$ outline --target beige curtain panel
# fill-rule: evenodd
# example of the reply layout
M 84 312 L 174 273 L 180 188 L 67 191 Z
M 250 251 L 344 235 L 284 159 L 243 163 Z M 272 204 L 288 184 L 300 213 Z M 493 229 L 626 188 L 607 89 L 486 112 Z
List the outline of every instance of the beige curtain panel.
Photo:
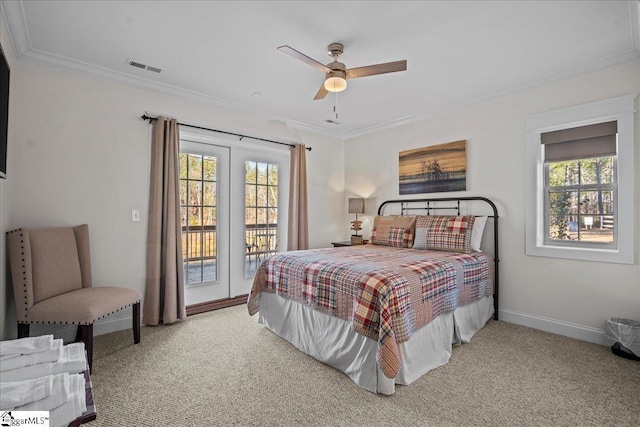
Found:
M 184 297 L 184 286 L 182 264 L 181 231 L 179 197 L 179 127 L 176 120 L 159 117 L 153 122 L 152 137 L 148 232 L 147 243 L 146 284 L 143 309 L 143 322 L 148 325 L 168 324 L 187 317 Z
M 308 218 L 307 195 L 306 151 L 306 147 L 302 144 L 296 144 L 291 150 L 290 185 L 288 235 L 288 251 L 309 249 L 308 238 Z

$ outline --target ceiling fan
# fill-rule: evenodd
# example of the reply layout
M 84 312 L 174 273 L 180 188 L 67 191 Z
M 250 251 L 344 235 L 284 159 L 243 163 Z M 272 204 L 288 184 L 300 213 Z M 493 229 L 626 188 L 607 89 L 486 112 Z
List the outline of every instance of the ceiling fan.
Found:
M 279 50 L 310 65 L 315 68 L 326 73 L 324 83 L 316 94 L 314 100 L 324 99 L 328 92 L 340 92 L 346 89 L 347 79 L 351 79 L 380 74 L 407 70 L 407 61 L 405 60 L 372 65 L 349 69 L 346 69 L 345 65 L 338 61 L 338 57 L 343 53 L 344 47 L 341 43 L 331 43 L 328 47 L 328 52 L 329 56 L 333 57 L 333 62 L 325 65 L 286 45 L 278 47 Z

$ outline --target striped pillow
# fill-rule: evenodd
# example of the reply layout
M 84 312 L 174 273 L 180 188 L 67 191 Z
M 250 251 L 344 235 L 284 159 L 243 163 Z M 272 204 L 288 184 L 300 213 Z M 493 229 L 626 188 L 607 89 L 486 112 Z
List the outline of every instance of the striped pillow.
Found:
M 376 245 L 380 245 L 404 248 L 410 248 L 413 244 L 415 225 L 415 216 L 375 216 L 373 227 L 371 234 L 370 243 Z
M 425 249 L 469 253 L 471 252 L 471 235 L 475 218 L 472 214 L 467 216 L 418 216 L 416 219 L 416 227 L 414 249 Z

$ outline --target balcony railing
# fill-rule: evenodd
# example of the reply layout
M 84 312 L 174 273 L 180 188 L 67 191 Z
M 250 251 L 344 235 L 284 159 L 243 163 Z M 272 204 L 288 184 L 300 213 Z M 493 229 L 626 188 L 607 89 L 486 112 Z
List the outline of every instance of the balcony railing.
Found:
M 182 250 L 185 273 L 185 281 L 189 284 L 194 284 L 216 280 L 217 245 L 217 226 L 211 226 L 182 227 Z M 259 263 L 268 256 L 275 254 L 278 250 L 277 224 L 251 224 L 245 226 L 245 276 L 251 277 L 255 272 Z

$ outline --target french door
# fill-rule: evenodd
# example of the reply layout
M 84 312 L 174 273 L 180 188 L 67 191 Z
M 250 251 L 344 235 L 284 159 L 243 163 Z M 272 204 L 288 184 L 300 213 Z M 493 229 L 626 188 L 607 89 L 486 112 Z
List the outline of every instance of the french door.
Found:
M 286 249 L 286 232 L 289 179 L 289 156 L 288 151 L 241 147 L 208 137 L 181 134 L 180 175 L 183 264 L 186 306 L 235 297 L 249 293 L 256 269 L 265 258 Z

